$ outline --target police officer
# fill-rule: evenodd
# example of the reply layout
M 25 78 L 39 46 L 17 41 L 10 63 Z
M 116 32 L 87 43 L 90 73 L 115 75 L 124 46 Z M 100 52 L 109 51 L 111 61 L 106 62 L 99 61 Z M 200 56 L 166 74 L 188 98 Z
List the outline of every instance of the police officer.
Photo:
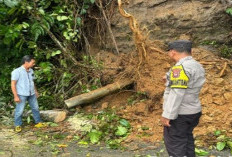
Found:
M 162 112 L 161 122 L 164 127 L 164 142 L 167 150 L 170 157 L 195 157 L 195 151 L 194 140 L 192 132 L 194 128 L 198 125 L 201 114 L 201 104 L 199 98 L 199 94 L 202 87 L 205 81 L 205 71 L 201 65 L 197 61 L 192 58 L 191 53 L 192 43 L 187 40 L 178 40 L 168 44 L 168 53 L 169 57 L 177 63 L 169 70 L 165 77 L 166 81 L 166 88 L 164 93 L 163 114 Z

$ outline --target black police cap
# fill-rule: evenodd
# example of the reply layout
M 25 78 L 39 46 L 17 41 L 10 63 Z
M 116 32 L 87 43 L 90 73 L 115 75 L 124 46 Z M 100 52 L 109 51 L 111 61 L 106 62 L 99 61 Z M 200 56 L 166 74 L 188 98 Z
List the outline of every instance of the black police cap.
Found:
M 192 43 L 191 41 L 187 40 L 175 40 L 177 41 L 170 42 L 168 45 L 168 51 L 171 50 L 175 50 L 181 53 L 182 52 L 184 52 L 191 53 Z

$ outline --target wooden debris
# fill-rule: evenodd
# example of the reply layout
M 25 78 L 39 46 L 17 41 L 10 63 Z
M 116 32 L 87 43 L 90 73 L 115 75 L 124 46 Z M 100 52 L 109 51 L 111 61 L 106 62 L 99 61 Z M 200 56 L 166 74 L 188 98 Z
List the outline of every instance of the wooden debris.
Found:
M 220 77 L 222 77 L 224 74 L 228 64 L 226 61 L 224 64 L 224 66 L 220 73 Z
M 125 87 L 133 83 L 133 80 L 129 79 L 125 79 L 118 81 L 112 84 L 110 84 L 106 86 L 95 90 L 88 93 L 85 93 L 74 97 L 64 101 L 67 106 L 69 108 L 82 104 L 90 103 L 91 102 L 112 93 Z
M 200 61 L 200 64 L 207 65 L 214 65 L 218 62 L 206 61 Z
M 222 64 L 223 61 L 221 60 L 216 60 L 212 61 L 200 61 L 201 64 L 205 65 L 209 65 Z M 232 65 L 232 62 L 226 60 L 225 63 L 226 61 L 227 65 Z
M 40 111 L 40 114 L 43 120 L 49 121 L 57 123 L 62 121 L 66 119 L 67 113 L 67 112 L 60 110 L 47 110 L 45 111 Z

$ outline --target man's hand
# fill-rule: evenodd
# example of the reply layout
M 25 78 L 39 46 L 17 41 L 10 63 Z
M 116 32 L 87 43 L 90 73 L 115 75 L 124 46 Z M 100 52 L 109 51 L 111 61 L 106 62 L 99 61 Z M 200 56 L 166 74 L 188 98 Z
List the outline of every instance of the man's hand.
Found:
M 39 94 L 36 89 L 35 93 L 37 98 L 39 97 Z
M 20 103 L 21 101 L 19 97 L 17 95 L 16 97 L 15 95 L 14 100 L 16 103 Z
M 162 116 L 160 120 L 162 125 L 165 126 L 170 127 L 171 126 L 170 123 L 170 119 L 168 119 L 163 117 Z

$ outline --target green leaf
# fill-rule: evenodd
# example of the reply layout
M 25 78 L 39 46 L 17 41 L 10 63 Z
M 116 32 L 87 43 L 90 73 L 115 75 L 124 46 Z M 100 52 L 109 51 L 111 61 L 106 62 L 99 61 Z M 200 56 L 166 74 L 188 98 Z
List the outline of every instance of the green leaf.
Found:
M 46 54 L 46 59 L 50 59 L 51 58 L 51 54 L 49 53 Z
M 120 142 L 116 139 L 114 140 L 108 140 L 107 142 L 107 146 L 112 149 L 116 149 L 120 148 Z
M 93 4 L 95 1 L 96 0 L 91 0 L 89 1 Z
M 5 34 L 8 30 L 9 27 L 7 26 L 0 25 L 0 35 L 5 35 Z
M 88 8 L 89 10 L 89 5 L 85 4 L 84 3 L 83 8 L 87 10 Z
M 66 30 L 64 33 L 63 31 L 63 35 L 66 39 L 67 40 L 71 40 L 71 38 Z
M 24 40 L 22 38 L 16 45 L 15 47 L 18 48 L 23 44 Z
M 12 8 L 18 5 L 19 4 L 19 0 L 4 0 L 5 5 L 6 5 L 11 8 Z
M 149 130 L 149 127 L 145 126 L 142 126 L 141 129 L 144 130 Z
M 88 143 L 89 142 L 85 141 L 81 140 L 83 141 L 78 142 L 78 144 L 83 145 L 88 145 Z
M 33 7 L 29 6 L 26 7 L 29 11 L 33 9 Z
M 44 19 L 42 21 L 44 25 L 47 29 L 50 29 L 50 23 Z
M 53 134 L 53 138 L 55 139 L 59 139 L 63 140 L 66 136 L 65 135 L 61 133 L 56 133 L 58 134 Z
M 81 26 L 81 18 L 79 17 L 77 17 L 76 21 L 78 26 Z
M 41 138 L 37 139 L 34 143 L 36 145 L 42 146 L 43 144 L 43 140 Z
M 63 21 L 68 19 L 68 17 L 66 16 L 57 16 L 57 20 L 59 21 Z
M 226 142 L 218 142 L 216 146 L 217 150 L 221 151 L 225 148 L 226 144 Z
M 59 125 L 55 123 L 51 123 L 50 125 L 51 127 L 55 127 L 59 126 Z
M 232 141 L 227 141 L 227 144 L 232 151 Z
M 228 8 L 227 10 L 226 8 L 226 13 L 230 15 L 232 15 L 232 8 Z
M 80 136 L 76 135 L 77 136 L 73 136 L 74 141 L 75 140 L 79 140 L 80 138 Z
M 90 138 L 91 143 L 93 144 L 98 143 L 102 135 L 102 132 L 96 130 L 92 130 L 88 135 Z
M 34 36 L 34 41 L 38 41 L 37 40 L 40 35 L 44 35 L 45 33 L 43 27 L 38 23 L 34 23 L 31 28 L 31 32 Z M 48 29 L 50 29 L 50 27 L 48 23 L 48 26 L 47 25 L 48 21 L 47 23 L 46 20 L 43 19 L 43 21 L 42 19 L 43 23 L 46 27 L 49 27 Z
M 195 151 L 196 155 L 201 156 L 206 156 L 210 153 L 202 149 L 195 148 Z
M 31 119 L 29 115 L 27 118 L 27 123 L 30 123 L 31 121 Z
M 162 149 L 158 152 L 161 153 L 165 152 L 164 151 L 164 149 Z
M 43 8 L 39 8 L 39 10 L 38 10 L 40 14 L 45 15 L 44 9 Z
M 79 142 L 78 141 L 78 145 L 80 145 L 82 147 L 88 147 L 88 142 L 83 140 Z
M 53 15 L 48 16 L 50 15 L 46 16 L 43 17 L 47 20 L 45 21 L 48 21 L 50 25 L 53 25 L 54 23 L 55 22 L 53 17 L 51 16 Z
M 115 134 L 118 136 L 125 136 L 126 135 L 128 131 L 126 127 L 120 126 L 118 126 L 118 128 Z
M 4 155 L 6 153 L 1 151 L 0 150 L 0 155 Z
M 226 136 L 224 135 L 219 135 L 221 136 L 217 137 L 218 138 L 216 139 L 221 141 L 226 139 Z
M 18 8 L 14 7 L 12 8 L 8 11 L 8 15 L 12 15 L 18 10 L 16 9 Z
M 59 54 L 61 54 L 61 51 L 59 50 L 55 51 L 53 51 L 51 55 L 53 57 Z
M 55 3 L 60 3 L 60 0 L 54 0 Z
M 221 135 L 221 131 L 220 130 L 216 130 L 214 133 L 215 136 L 217 136 Z
M 68 67 L 66 62 L 63 58 L 61 61 L 60 59 L 60 63 L 63 67 L 67 68 Z
M 11 39 L 9 38 L 4 38 L 3 41 L 4 44 L 9 45 L 11 44 Z
M 25 22 L 23 22 L 22 25 L 23 28 L 25 29 L 29 27 L 29 24 Z
M 83 8 L 80 13 L 81 15 L 86 14 L 87 10 L 86 12 L 86 9 Z
M 129 128 L 132 126 L 130 124 L 127 120 L 123 119 L 122 119 L 118 122 L 123 126 Z
M 33 49 L 37 47 L 37 46 L 35 42 L 29 41 L 28 44 L 28 48 L 29 48 Z

